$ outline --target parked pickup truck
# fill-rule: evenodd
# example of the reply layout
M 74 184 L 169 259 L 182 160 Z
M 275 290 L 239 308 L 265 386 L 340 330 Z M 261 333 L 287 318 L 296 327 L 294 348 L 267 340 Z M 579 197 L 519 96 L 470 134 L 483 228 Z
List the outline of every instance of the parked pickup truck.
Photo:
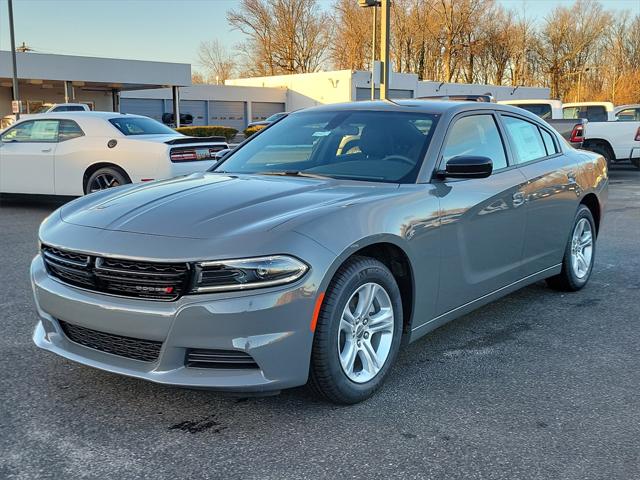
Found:
M 523 108 L 537 115 L 551 123 L 556 129 L 563 128 L 558 122 L 575 122 L 582 120 L 586 122 L 574 133 L 579 134 L 583 137 L 582 148 L 601 154 L 609 163 L 614 162 L 629 161 L 635 166 L 640 168 L 640 105 L 628 105 L 616 107 L 610 102 L 580 102 L 563 104 L 558 100 L 515 100 L 498 102 Z M 565 129 L 563 136 L 568 135 Z
M 90 107 L 86 104 L 82 103 L 71 103 L 51 104 L 45 103 L 37 109 L 27 114 L 20 114 L 20 120 L 25 119 L 35 114 L 58 112 L 68 112 L 91 111 Z M 3 117 L 0 121 L 0 129 L 4 129 L 16 122 L 16 114 L 11 114 Z
M 584 139 L 583 135 L 588 121 L 580 118 L 576 119 L 563 119 L 563 105 L 561 101 L 557 100 L 549 100 L 539 99 L 537 100 L 519 100 L 499 101 L 498 104 L 505 104 L 518 107 L 528 111 L 538 116 L 547 122 L 557 131 L 575 148 L 582 148 Z

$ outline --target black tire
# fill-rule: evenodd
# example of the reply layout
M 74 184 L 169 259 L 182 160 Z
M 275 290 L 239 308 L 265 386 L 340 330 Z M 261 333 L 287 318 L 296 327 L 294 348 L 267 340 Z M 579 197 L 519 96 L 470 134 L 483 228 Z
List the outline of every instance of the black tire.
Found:
M 130 183 L 131 181 L 124 171 L 115 167 L 103 167 L 93 172 L 87 179 L 83 188 L 85 194 Z M 99 184 L 102 188 L 96 188 Z
M 548 285 L 552 288 L 561 291 L 566 291 L 571 292 L 580 290 L 587 284 L 592 272 L 596 253 L 596 228 L 592 213 L 585 205 L 580 205 L 576 214 L 566 248 L 562 263 L 562 269 L 560 274 L 546 279 Z M 593 240 L 591 258 L 587 273 L 580 279 L 574 271 L 572 264 L 572 243 L 574 232 L 579 222 L 583 218 L 587 220 L 591 227 L 592 236 Z
M 631 163 L 637 168 L 640 169 L 640 159 L 631 159 Z
M 344 404 L 352 404 L 360 402 L 368 398 L 380 387 L 397 356 L 401 341 L 403 321 L 401 294 L 393 275 L 385 265 L 375 259 L 357 256 L 350 259 L 337 271 L 328 288 L 320 311 L 315 332 L 311 357 L 310 378 L 309 383 L 312 389 L 321 396 L 335 403 Z M 373 378 L 365 383 L 356 383 L 346 375 L 341 365 L 338 352 L 338 340 L 340 320 L 345 306 L 356 290 L 366 283 L 376 283 L 384 288 L 388 294 L 394 314 L 391 346 L 384 364 Z
M 588 150 L 603 156 L 606 161 L 609 167 L 615 160 L 614 154 L 608 146 L 601 143 L 599 143 L 588 147 Z

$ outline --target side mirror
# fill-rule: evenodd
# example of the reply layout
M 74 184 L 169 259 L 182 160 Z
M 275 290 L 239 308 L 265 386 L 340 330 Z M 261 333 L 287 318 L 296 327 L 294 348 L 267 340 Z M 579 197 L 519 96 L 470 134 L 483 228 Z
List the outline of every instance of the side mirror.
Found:
M 445 167 L 445 171 L 441 172 L 441 176 L 449 178 L 485 178 L 491 175 L 493 168 L 492 160 L 488 157 L 476 156 L 457 156 L 448 160 Z

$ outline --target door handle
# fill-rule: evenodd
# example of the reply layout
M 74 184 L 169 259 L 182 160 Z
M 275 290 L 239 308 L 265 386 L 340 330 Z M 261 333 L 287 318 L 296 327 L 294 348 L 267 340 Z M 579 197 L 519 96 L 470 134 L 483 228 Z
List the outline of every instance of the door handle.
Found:
M 44 153 L 47 153 L 52 151 L 52 148 L 50 147 L 48 148 L 47 148 L 40 150 Z

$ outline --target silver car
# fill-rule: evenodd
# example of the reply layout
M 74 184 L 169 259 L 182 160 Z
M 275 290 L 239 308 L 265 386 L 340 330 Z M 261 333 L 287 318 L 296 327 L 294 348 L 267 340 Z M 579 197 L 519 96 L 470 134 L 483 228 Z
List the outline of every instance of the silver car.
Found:
M 39 319 L 33 338 L 38 346 L 85 365 L 158 383 L 229 391 L 268 392 L 310 383 L 321 395 L 337 403 L 355 403 L 369 397 L 383 382 L 403 343 L 414 341 L 441 325 L 528 284 L 545 279 L 552 288 L 575 291 L 585 286 L 591 274 L 607 194 L 608 174 L 603 157 L 574 149 L 538 117 L 516 108 L 488 103 L 415 101 L 369 102 L 324 106 L 293 113 L 243 143 L 208 172 L 146 184 L 128 185 L 80 198 L 52 213 L 39 230 L 40 250 L 30 268 Z

